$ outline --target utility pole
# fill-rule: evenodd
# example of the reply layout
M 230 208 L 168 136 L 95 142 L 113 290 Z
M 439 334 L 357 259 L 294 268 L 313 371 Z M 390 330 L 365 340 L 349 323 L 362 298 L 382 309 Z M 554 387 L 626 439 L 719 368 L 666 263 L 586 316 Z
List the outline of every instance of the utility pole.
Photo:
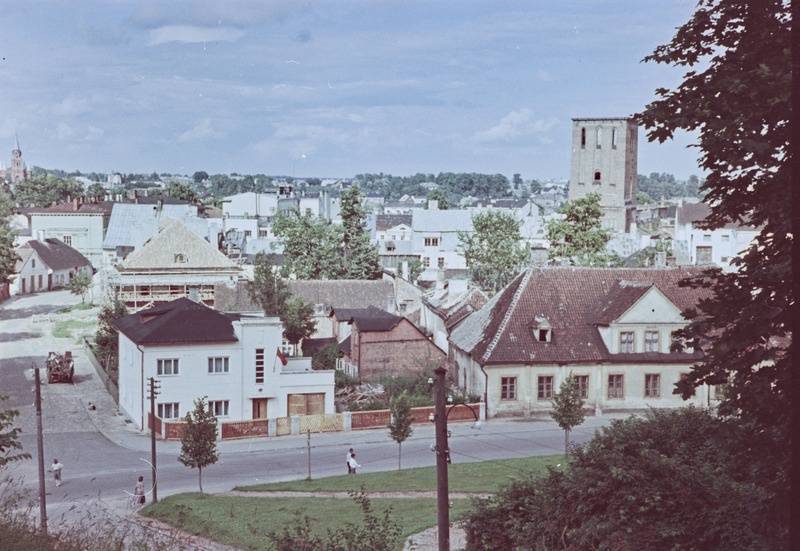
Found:
M 450 551 L 448 465 L 450 461 L 447 428 L 447 420 L 445 388 L 445 379 L 446 369 L 439 367 L 434 370 L 435 375 L 434 388 L 435 422 L 435 434 L 437 465 L 437 498 L 438 520 L 438 537 L 439 551 Z
M 34 361 L 33 365 L 35 378 L 35 401 L 37 432 L 37 450 L 38 454 L 39 486 L 40 518 L 40 526 L 43 534 L 47 535 L 47 523 L 46 500 L 43 437 L 41 395 L 41 391 L 40 372 Z
M 150 407 L 151 451 L 151 465 L 153 485 L 152 502 L 154 503 L 158 501 L 157 494 L 157 478 L 156 455 L 155 406 L 155 396 L 159 394 L 160 386 L 157 384 L 161 381 L 156 381 L 152 376 L 148 380 L 149 389 Z
M 307 453 L 308 471 L 308 475 L 306 480 L 311 480 L 311 438 L 310 428 L 307 431 Z

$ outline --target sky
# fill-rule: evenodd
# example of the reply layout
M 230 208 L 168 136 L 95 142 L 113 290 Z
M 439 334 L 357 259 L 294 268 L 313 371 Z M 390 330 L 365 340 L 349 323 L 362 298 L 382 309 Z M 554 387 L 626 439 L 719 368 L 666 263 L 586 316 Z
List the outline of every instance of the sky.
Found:
M 418 173 L 475 172 L 544 180 L 569 178 L 572 118 L 626 117 L 645 109 L 659 87 L 672 87 L 681 81 L 681 69 L 641 61 L 659 45 L 667 43 L 696 8 L 695 0 L 530 0 L 510 1 L 440 0 L 198 0 L 34 1 L 0 0 L 0 161 L 8 168 L 17 138 L 27 165 L 66 171 L 186 174 L 204 172 L 343 178 L 366 172 L 406 176 Z M 681 179 L 701 174 L 692 135 L 681 134 L 668 144 L 647 143 L 645 128 L 639 130 L 638 173 L 667 172 Z

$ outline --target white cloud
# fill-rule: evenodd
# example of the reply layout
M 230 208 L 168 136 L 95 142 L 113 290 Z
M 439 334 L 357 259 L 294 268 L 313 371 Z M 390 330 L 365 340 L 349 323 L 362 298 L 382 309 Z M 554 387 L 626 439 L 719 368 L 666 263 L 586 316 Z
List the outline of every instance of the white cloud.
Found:
M 150 45 L 157 45 L 171 42 L 192 43 L 221 42 L 234 42 L 243 36 L 244 32 L 238 29 L 226 27 L 202 27 L 183 25 L 170 25 L 157 28 L 150 31 Z
M 499 123 L 490 129 L 478 132 L 472 135 L 471 141 L 481 143 L 491 143 L 512 141 L 522 137 L 529 136 L 535 134 L 545 133 L 558 122 L 554 116 L 547 119 L 535 119 L 533 111 L 529 108 L 523 108 L 517 111 L 513 111 L 503 117 Z
M 60 123 L 57 128 L 57 134 L 58 140 L 62 141 L 66 141 L 71 140 L 75 137 L 76 133 L 70 126 L 64 123 Z
M 84 139 L 87 141 L 98 141 L 102 139 L 104 135 L 104 129 L 93 126 L 90 126 L 86 134 Z
M 184 132 L 178 136 L 177 141 L 180 142 L 188 142 L 201 140 L 209 138 L 224 138 L 227 134 L 223 131 L 214 130 L 210 119 L 205 119 L 201 121 L 191 129 Z
M 62 116 L 67 116 L 80 115 L 90 111 L 90 103 L 86 98 L 73 95 L 71 95 L 54 106 L 53 111 L 55 115 Z

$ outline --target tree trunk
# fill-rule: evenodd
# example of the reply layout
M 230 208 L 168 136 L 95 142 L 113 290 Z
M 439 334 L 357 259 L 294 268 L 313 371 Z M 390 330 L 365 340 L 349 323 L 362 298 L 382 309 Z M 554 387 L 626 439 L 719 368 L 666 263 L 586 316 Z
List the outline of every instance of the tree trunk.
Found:
M 199 483 L 200 493 L 203 493 L 202 482 L 202 467 L 201 467 L 199 468 L 198 469 Z
M 401 469 L 401 463 L 402 443 L 398 443 L 399 452 L 398 453 L 398 471 L 402 470 Z
M 569 436 L 569 429 L 565 429 L 565 458 L 569 457 L 568 456 Z

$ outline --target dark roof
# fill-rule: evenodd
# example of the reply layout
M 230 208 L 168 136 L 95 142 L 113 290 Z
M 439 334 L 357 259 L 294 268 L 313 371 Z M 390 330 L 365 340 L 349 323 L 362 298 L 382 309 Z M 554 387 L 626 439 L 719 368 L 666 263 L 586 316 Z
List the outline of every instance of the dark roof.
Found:
M 678 225 L 682 225 L 695 223 L 699 226 L 711 213 L 711 209 L 709 205 L 704 203 L 685 203 L 677 208 L 676 215 Z M 722 227 L 726 229 L 755 229 L 755 227 L 746 220 L 742 222 L 728 222 Z
M 340 349 L 342 353 L 349 356 L 352 351 L 352 335 L 348 335 L 340 344 Z
M 91 262 L 77 250 L 67 245 L 60 240 L 55 238 L 47 238 L 43 241 L 35 240 L 28 241 L 20 247 L 28 247 L 36 251 L 42 262 L 48 267 L 54 270 L 62 270 L 71 268 L 76 266 L 80 267 L 91 266 Z
M 376 231 L 384 231 L 390 229 L 399 225 L 404 224 L 410 227 L 412 222 L 412 214 L 376 214 Z
M 114 327 L 136 344 L 160 345 L 192 343 L 234 342 L 238 340 L 234 334 L 232 322 L 241 318 L 239 315 L 222 313 L 184 297 L 112 321 Z
M 78 200 L 73 201 L 41 208 L 30 208 L 28 213 L 35 214 L 97 214 L 110 215 L 113 208 L 114 202 L 110 201 L 86 202 L 82 202 Z
M 473 314 L 456 327 L 450 337 L 453 344 L 469 353 L 481 364 L 517 364 L 608 361 L 622 360 L 620 355 L 609 355 L 596 326 L 617 318 L 653 285 L 681 310 L 696 306 L 699 299 L 708 296 L 708 290 L 678 286 L 679 280 L 701 276 L 702 268 L 669 268 L 635 269 L 622 268 L 532 267 L 521 274 L 477 312 Z M 548 343 L 535 340 L 531 330 L 538 318 L 544 318 L 553 326 L 552 341 Z M 692 361 L 699 358 L 701 354 L 647 354 L 656 357 L 665 356 L 664 361 Z M 638 359 L 644 355 L 634 354 Z
M 395 327 L 403 318 L 371 306 L 365 309 L 355 309 L 351 310 L 350 322 L 357 327 L 359 332 L 377 332 L 388 331 Z

